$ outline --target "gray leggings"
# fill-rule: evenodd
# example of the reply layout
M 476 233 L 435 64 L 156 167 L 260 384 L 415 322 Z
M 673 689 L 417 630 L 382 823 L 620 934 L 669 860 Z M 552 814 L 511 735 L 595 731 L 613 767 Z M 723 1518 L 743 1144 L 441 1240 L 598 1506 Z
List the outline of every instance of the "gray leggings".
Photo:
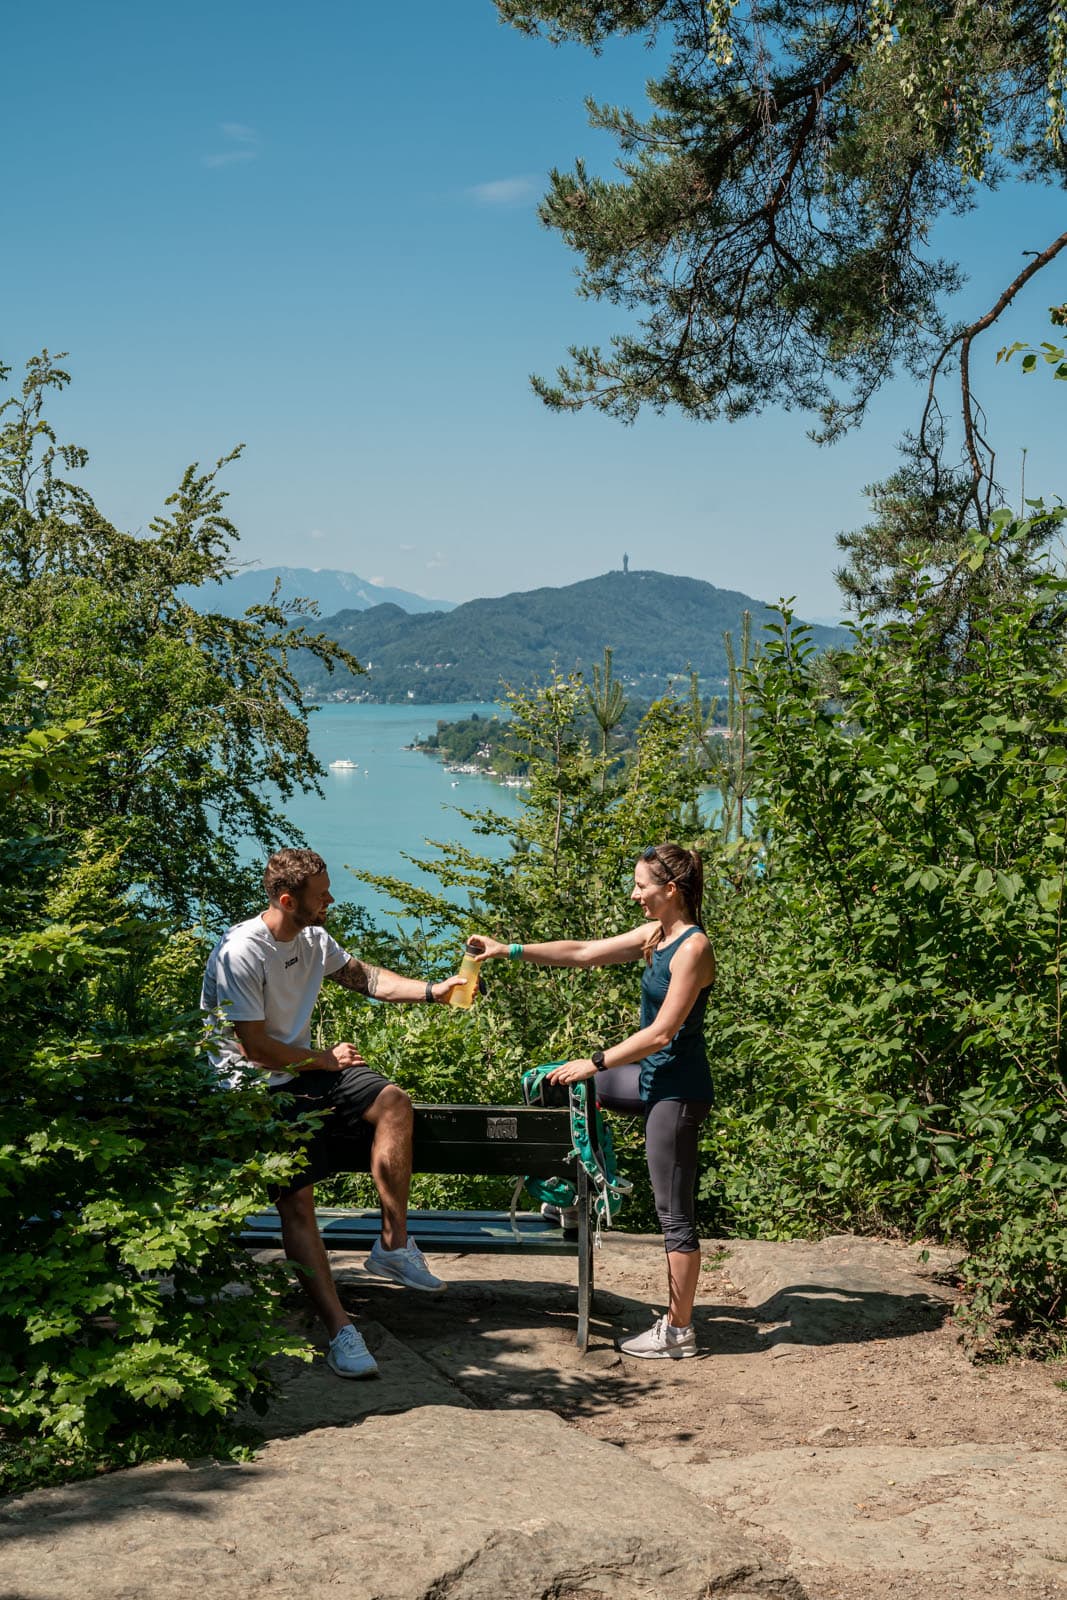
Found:
M 641 1099 L 639 1091 L 640 1066 L 634 1065 L 609 1069 L 596 1085 L 598 1101 L 605 1110 L 644 1116 L 646 1157 L 656 1207 L 667 1252 L 693 1253 L 699 1249 L 695 1212 L 695 1193 L 698 1159 L 699 1130 L 710 1109 L 710 1102 L 663 1100 L 649 1104 Z

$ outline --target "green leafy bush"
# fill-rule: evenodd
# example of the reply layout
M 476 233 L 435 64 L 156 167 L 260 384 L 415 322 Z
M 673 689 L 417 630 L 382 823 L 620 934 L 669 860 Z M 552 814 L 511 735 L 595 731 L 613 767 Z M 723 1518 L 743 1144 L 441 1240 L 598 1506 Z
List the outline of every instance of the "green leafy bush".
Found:
M 1048 574 L 1027 578 L 946 641 L 936 594 L 922 582 L 902 621 L 856 630 L 855 647 L 838 661 L 838 701 L 827 701 L 824 676 L 790 617 L 754 672 L 754 771 L 772 841 L 767 872 L 717 899 L 715 916 L 721 978 L 709 1020 L 725 1106 L 715 1141 L 718 1192 L 736 1229 L 784 1236 L 824 1226 L 888 1227 L 954 1241 L 964 1248 L 972 1318 L 979 1332 L 999 1322 L 1061 1338 L 1067 1285 L 1067 1103 L 1063 1075 L 1063 908 L 1067 782 L 1064 581 Z M 989 539 L 975 537 L 962 559 L 977 569 L 994 543 L 1000 561 L 1027 547 L 1027 529 L 1004 514 Z
M 173 937 L 98 892 L 90 862 L 67 862 L 46 831 L 51 802 L 60 792 L 68 802 L 93 769 L 100 719 L 49 717 L 39 686 L 9 684 L 0 742 L 0 1196 L 0 1481 L 4 1488 L 139 1457 L 154 1450 L 224 1448 L 237 1403 L 262 1391 L 266 1359 L 302 1348 L 277 1327 L 276 1285 L 235 1242 L 242 1218 L 263 1204 L 264 1185 L 293 1169 L 292 1135 L 273 1124 L 265 1095 L 219 1089 L 203 1053 L 199 1015 L 181 1015 L 180 996 L 201 953 L 189 936 Z M 28 724 L 24 710 L 35 702 L 40 709 Z M 131 971 L 143 982 L 131 993 Z

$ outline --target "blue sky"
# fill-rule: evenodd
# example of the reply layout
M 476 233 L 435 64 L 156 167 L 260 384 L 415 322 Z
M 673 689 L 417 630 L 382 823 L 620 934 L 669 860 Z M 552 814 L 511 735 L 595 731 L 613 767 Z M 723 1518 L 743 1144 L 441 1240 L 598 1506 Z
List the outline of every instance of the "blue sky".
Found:
M 4 26 L 7 237 L 0 358 L 17 368 L 40 347 L 66 351 L 75 383 L 53 410 L 61 434 L 90 448 L 87 482 L 113 522 L 144 529 L 190 460 L 211 461 L 242 440 L 247 452 L 226 474 L 243 562 L 334 567 L 452 601 L 586 578 L 622 563 L 687 574 L 767 599 L 793 594 L 806 615 L 836 615 L 834 533 L 866 519 L 863 485 L 892 470 L 896 438 L 916 417 L 920 397 L 907 380 L 882 395 L 861 432 L 828 451 L 810 444 L 803 415 L 771 414 L 730 427 L 648 416 L 630 429 L 597 415 L 551 416 L 529 391 L 529 372 L 551 373 L 571 343 L 606 342 L 619 314 L 576 298 L 572 259 L 534 212 L 547 170 L 583 154 L 606 167 L 613 147 L 586 127 L 583 95 L 637 105 L 651 63 L 636 40 L 594 57 L 577 48 L 555 49 L 499 26 L 491 0 L 411 0 L 403 7 L 323 0 L 296 7 L 273 0 L 188 0 L 179 6 L 59 0 L 10 12 Z M 1065 386 L 992 368 L 996 347 L 1012 338 L 1048 338 L 1047 305 L 1067 299 L 1067 268 L 1049 268 L 978 351 L 974 370 L 1009 484 L 1027 446 L 1027 492 L 1062 493 Z M 1063 198 L 1034 187 L 992 194 L 975 214 L 942 230 L 939 246 L 962 257 L 971 279 L 960 309 L 983 312 L 1023 263 L 1022 250 L 1042 248 L 1063 226 Z

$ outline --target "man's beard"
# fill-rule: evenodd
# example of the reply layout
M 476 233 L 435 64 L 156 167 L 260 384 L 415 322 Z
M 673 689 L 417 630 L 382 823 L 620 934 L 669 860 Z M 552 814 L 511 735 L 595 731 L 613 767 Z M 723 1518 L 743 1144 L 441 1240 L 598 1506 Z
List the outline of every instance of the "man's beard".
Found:
M 294 918 L 299 928 L 303 929 L 322 926 L 325 912 L 312 911 L 300 905 L 294 914 Z

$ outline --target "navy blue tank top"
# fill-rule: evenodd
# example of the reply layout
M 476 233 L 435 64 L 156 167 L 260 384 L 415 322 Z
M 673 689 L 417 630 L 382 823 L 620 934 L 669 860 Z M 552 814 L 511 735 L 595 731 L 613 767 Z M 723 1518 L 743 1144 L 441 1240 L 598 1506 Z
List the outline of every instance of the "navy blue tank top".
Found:
M 711 984 L 700 990 L 682 1026 L 665 1047 L 644 1058 L 640 1065 L 640 1095 L 646 1103 L 669 1100 L 713 1101 L 713 1091 L 704 1036 L 704 1021 Z M 642 973 L 640 1022 L 643 1029 L 653 1023 L 667 994 L 670 981 L 670 961 L 680 945 L 699 929 L 692 927 L 684 931 L 671 943 L 657 948 Z

